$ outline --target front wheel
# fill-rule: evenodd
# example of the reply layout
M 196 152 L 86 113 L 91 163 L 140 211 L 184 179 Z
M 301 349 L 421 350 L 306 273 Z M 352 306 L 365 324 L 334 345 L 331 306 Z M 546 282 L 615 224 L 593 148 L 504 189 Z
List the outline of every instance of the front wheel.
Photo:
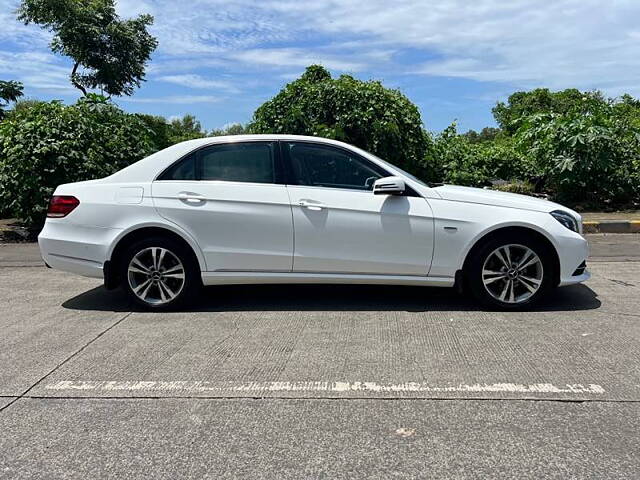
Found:
M 549 247 L 543 243 L 524 235 L 509 235 L 491 239 L 484 243 L 475 253 L 466 272 L 470 288 L 475 297 L 484 305 L 506 310 L 520 309 L 533 305 L 551 289 L 555 272 Z
M 196 294 L 200 286 L 197 264 L 188 250 L 178 242 L 168 238 L 159 237 L 147 239 L 137 242 L 129 247 L 122 258 L 120 276 L 124 288 L 128 295 L 138 304 L 148 309 L 154 310 L 171 309 L 183 305 Z

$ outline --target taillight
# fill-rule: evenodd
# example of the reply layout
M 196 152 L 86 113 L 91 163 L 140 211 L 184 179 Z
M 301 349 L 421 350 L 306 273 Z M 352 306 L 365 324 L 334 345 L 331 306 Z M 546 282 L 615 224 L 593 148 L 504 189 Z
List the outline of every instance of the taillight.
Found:
M 80 201 L 76 197 L 72 196 L 53 196 L 50 201 L 47 213 L 47 217 L 52 218 L 59 218 L 64 217 L 74 210 L 80 203 Z

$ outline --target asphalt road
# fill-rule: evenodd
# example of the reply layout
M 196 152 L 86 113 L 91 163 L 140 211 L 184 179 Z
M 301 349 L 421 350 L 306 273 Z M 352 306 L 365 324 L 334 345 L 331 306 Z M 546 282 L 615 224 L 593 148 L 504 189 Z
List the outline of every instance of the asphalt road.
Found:
M 82 278 L 44 268 L 33 245 L 0 245 L 0 478 L 380 478 L 637 478 L 640 465 L 640 235 L 594 235 L 589 265 L 594 277 L 584 285 L 562 288 L 532 312 L 485 312 L 448 289 L 370 286 L 245 286 L 208 288 L 201 300 L 188 311 L 162 314 L 135 311 L 121 292 L 105 292 L 97 280 Z

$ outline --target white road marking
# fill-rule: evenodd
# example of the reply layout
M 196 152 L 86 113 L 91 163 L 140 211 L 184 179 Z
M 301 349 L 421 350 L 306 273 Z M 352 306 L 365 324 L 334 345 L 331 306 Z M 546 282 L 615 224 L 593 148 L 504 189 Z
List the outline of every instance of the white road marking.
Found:
M 283 382 L 219 382 L 197 381 L 59 381 L 46 386 L 46 390 L 71 391 L 94 391 L 111 392 L 126 391 L 167 392 L 224 393 L 296 392 L 341 393 L 353 392 L 374 393 L 409 393 L 413 392 L 434 393 L 496 393 L 575 394 L 602 394 L 606 392 L 602 386 L 595 384 L 567 384 L 558 386 L 548 383 L 521 384 L 517 383 L 497 383 L 489 384 L 483 383 L 448 385 L 431 385 L 426 383 L 414 382 L 395 384 L 382 384 L 375 382 L 327 382 L 321 381 Z

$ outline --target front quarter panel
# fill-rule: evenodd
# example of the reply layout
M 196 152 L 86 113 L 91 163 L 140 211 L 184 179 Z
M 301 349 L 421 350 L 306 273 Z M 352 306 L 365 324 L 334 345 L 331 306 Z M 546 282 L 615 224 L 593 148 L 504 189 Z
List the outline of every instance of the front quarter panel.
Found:
M 456 271 L 462 268 L 467 255 L 476 242 L 489 233 L 501 228 L 518 226 L 532 229 L 544 235 L 553 245 L 559 255 L 561 267 L 561 282 L 568 277 L 586 257 L 588 253 L 586 240 L 580 235 L 565 228 L 545 212 L 541 212 L 496 206 L 444 200 L 429 199 L 434 213 L 435 235 L 435 245 L 433 262 L 429 276 L 454 277 Z

